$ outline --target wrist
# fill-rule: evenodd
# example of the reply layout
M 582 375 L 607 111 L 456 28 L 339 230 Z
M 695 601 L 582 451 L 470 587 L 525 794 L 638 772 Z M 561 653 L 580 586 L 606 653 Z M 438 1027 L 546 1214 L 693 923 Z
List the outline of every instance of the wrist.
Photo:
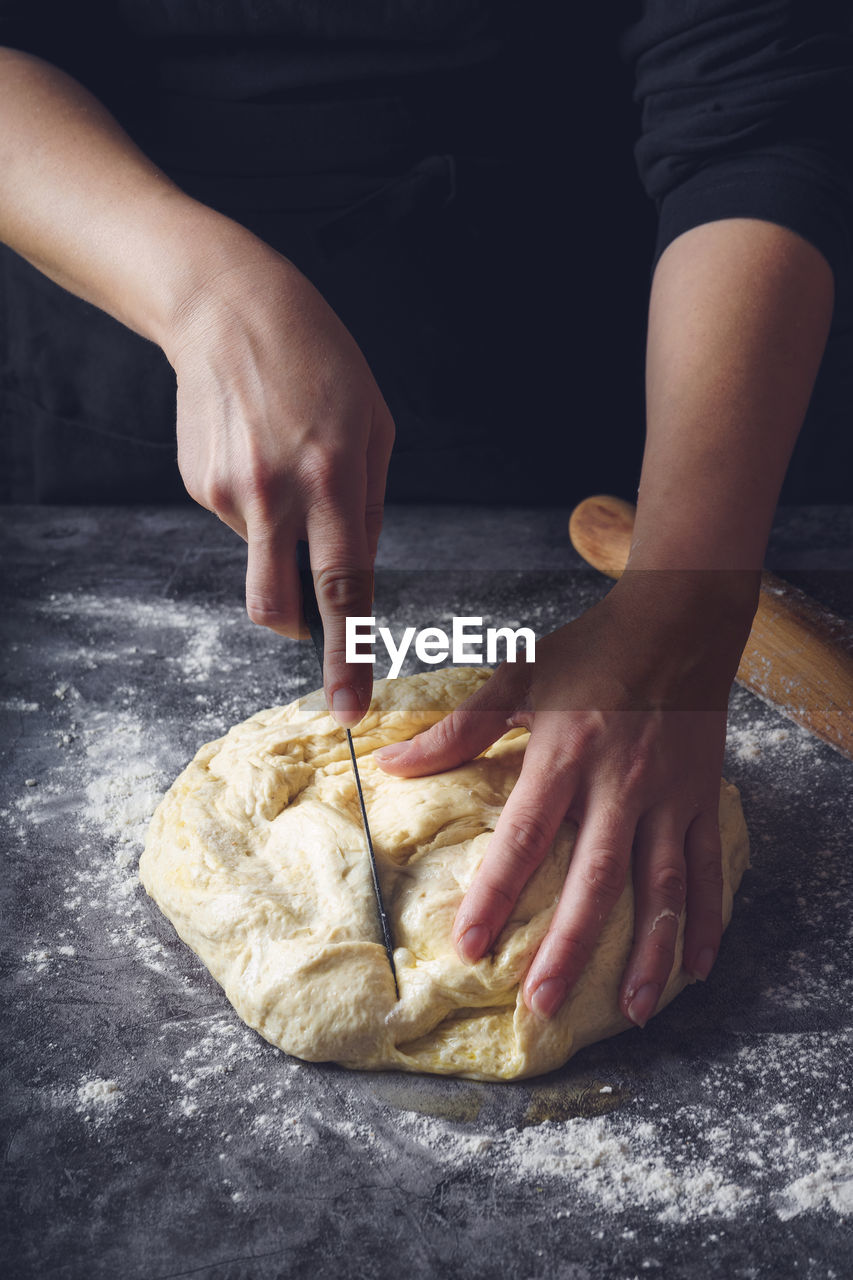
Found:
M 645 569 L 626 571 L 603 602 L 619 627 L 630 655 L 628 662 L 647 668 L 645 682 L 658 688 L 664 702 L 671 697 L 692 699 L 696 689 L 714 689 L 723 700 L 735 676 L 758 603 L 760 572 L 743 570 L 689 570 Z
M 161 347 L 172 365 L 195 317 L 212 313 L 214 296 L 225 294 L 224 279 L 235 272 L 238 264 L 271 252 L 258 238 L 234 221 L 176 191 L 167 195 L 146 215 L 157 228 L 156 240 L 145 255 L 130 294 L 130 304 L 134 310 L 130 325 Z
M 757 608 L 761 581 L 761 571 L 750 569 L 691 569 L 646 567 L 636 568 L 628 565 L 610 594 L 644 616 L 659 618 L 662 622 L 692 619 L 700 627 L 715 621 L 727 629 L 748 631 Z

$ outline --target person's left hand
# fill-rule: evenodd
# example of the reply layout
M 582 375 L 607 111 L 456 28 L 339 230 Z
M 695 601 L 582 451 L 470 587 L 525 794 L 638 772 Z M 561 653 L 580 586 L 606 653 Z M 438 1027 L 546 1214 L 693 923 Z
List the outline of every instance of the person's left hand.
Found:
M 604 922 L 623 889 L 633 853 L 635 939 L 620 988 L 620 1007 L 639 1026 L 653 1014 L 672 969 L 681 911 L 688 907 L 683 962 L 688 973 L 704 980 L 714 963 L 722 931 L 722 885 L 718 806 L 728 693 L 754 610 L 752 579 L 648 571 L 626 575 L 600 604 L 536 644 L 536 663 L 505 664 L 472 696 L 442 720 L 410 741 L 375 752 L 380 767 L 398 776 L 417 776 L 450 769 L 476 756 L 514 725 L 530 729 L 522 771 L 456 917 L 453 934 L 460 958 L 473 964 L 492 948 L 527 880 L 545 857 L 565 816 L 577 821 L 580 830 L 564 888 L 547 933 L 529 967 L 523 990 L 527 1007 L 546 1018 L 556 1013 L 588 962 Z

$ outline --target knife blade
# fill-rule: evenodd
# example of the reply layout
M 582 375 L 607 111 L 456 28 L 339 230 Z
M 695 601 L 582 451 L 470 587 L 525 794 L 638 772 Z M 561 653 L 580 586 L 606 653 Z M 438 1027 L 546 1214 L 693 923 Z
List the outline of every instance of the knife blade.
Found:
M 346 727 L 345 732 L 353 771 L 368 855 L 379 923 L 385 949 L 391 970 L 397 999 L 399 999 L 399 989 L 393 951 L 393 941 L 389 919 L 383 900 L 377 865 L 351 731 Z M 324 653 L 324 631 L 311 568 L 308 543 L 300 539 L 297 543 L 297 564 L 302 592 L 303 611 L 320 668 L 321 681 L 323 677 Z

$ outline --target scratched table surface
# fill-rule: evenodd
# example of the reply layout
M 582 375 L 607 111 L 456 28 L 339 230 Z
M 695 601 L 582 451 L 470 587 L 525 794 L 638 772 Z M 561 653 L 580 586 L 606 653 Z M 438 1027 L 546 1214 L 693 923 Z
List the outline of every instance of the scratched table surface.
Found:
M 241 1024 L 216 984 L 139 887 L 135 870 L 152 807 L 199 746 L 262 707 L 288 701 L 316 684 L 310 650 L 249 624 L 242 607 L 244 545 L 207 513 L 188 507 L 114 509 L 8 508 L 2 512 L 2 752 L 3 1213 L 0 1273 L 10 1277 L 237 1278 L 445 1276 L 522 1278 L 853 1275 L 853 846 L 853 765 L 741 688 L 733 690 L 725 774 L 741 788 L 753 857 L 712 979 L 690 987 L 651 1024 L 585 1050 L 552 1076 L 505 1086 L 395 1073 L 362 1074 L 288 1058 Z M 409 507 L 389 510 L 377 573 L 376 618 L 399 634 L 404 625 L 447 625 L 454 615 L 482 616 L 486 625 L 531 625 L 538 637 L 600 599 L 608 584 L 574 555 L 566 537 L 566 510 Z M 853 507 L 783 509 L 776 520 L 768 563 L 843 616 L 853 617 Z

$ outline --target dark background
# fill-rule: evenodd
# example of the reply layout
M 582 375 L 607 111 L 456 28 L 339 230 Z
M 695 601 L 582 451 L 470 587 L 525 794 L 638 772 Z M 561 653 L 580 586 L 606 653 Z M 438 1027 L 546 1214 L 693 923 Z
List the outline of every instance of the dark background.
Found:
M 573 13 L 570 29 L 536 5 L 510 32 L 505 48 L 476 67 L 388 83 L 306 90 L 265 106 L 282 114 L 281 138 L 298 135 L 302 150 L 315 149 L 321 174 L 306 174 L 306 163 L 282 153 L 280 173 L 265 183 L 257 182 L 244 155 L 259 145 L 256 125 L 208 104 L 192 122 L 165 118 L 175 101 L 141 104 L 140 87 L 151 73 L 142 50 L 118 39 L 107 4 L 86 40 L 58 9 L 36 50 L 74 71 L 111 106 L 142 145 L 190 193 L 238 219 L 294 260 L 323 292 L 359 341 L 395 416 L 399 435 L 387 490 L 390 501 L 572 503 L 595 490 L 634 496 L 642 453 L 645 314 L 657 216 L 636 175 L 631 151 L 639 129 L 632 72 L 618 53 L 624 13 Z M 0 260 L 4 304 L 0 309 L 0 406 L 3 418 L 0 501 L 135 502 L 186 499 L 174 459 L 174 375 L 158 349 L 52 284 L 6 250 Z M 784 503 L 848 501 L 853 467 L 853 329 L 849 281 L 840 281 L 836 324 L 783 496 Z M 376 159 L 372 98 L 393 101 L 394 160 Z M 438 166 L 414 200 L 405 175 L 425 159 L 453 156 L 451 171 Z M 318 102 L 333 111 L 321 128 L 315 121 Z M 381 192 L 364 212 L 364 189 Z

